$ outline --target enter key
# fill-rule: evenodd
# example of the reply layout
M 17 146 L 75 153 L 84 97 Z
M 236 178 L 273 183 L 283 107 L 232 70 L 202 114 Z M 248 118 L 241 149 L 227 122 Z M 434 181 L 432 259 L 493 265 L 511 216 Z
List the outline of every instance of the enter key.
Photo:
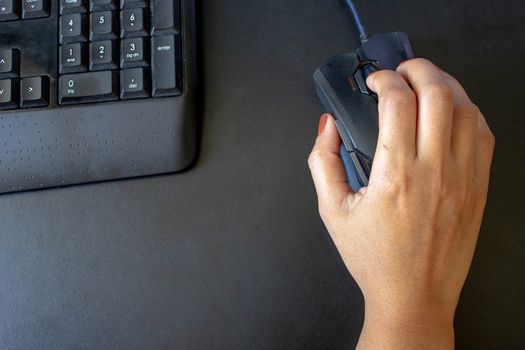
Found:
M 182 93 L 179 85 L 178 84 L 182 70 L 178 58 L 181 54 L 180 49 L 180 37 L 173 35 L 165 35 L 165 36 L 152 37 L 152 93 L 153 97 L 180 95 Z

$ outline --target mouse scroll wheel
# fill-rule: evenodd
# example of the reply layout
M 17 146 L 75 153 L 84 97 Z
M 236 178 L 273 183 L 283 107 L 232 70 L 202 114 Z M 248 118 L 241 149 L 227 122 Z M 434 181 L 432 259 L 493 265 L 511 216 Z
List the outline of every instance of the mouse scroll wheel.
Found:
M 374 64 L 370 63 L 366 64 L 361 67 L 361 69 L 366 82 L 367 77 L 370 75 L 375 72 L 379 70 Z
M 369 75 L 378 70 L 373 64 L 365 64 L 356 70 L 354 74 L 354 79 L 361 93 L 368 94 L 373 94 L 373 92 L 369 90 L 366 84 L 366 80 Z

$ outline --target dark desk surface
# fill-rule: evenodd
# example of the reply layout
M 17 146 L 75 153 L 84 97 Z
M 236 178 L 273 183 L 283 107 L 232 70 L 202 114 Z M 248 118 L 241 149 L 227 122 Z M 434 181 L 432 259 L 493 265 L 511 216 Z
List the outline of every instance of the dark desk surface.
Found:
M 199 160 L 193 169 L 184 174 L 0 196 L 0 349 L 347 349 L 356 343 L 363 316 L 362 299 L 318 218 L 314 191 L 306 164 L 321 109 L 314 94 L 311 76 L 315 68 L 330 55 L 355 48 L 354 27 L 337 1 L 299 0 L 288 1 L 206 0 L 201 6 L 202 49 L 204 82 L 202 141 Z M 525 2 L 512 1 L 374 1 L 357 1 L 371 32 L 401 30 L 409 33 L 415 51 L 458 76 L 484 112 L 498 139 L 489 203 L 472 270 L 463 293 L 457 316 L 457 348 L 474 349 L 516 349 L 524 345 L 525 304 L 524 256 L 525 232 L 524 197 L 525 123 L 523 90 L 525 53 Z

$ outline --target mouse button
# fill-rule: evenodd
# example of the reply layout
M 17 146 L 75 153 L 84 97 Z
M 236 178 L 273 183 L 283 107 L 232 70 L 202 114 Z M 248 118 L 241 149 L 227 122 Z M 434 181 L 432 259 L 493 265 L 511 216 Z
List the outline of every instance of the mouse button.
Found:
M 339 78 L 344 77 L 350 75 L 359 67 L 361 63 L 356 53 L 347 53 L 345 54 L 341 54 L 333 57 L 327 62 L 323 65 L 320 68 L 324 74 L 330 80 Z
M 367 186 L 368 184 L 368 175 L 362 165 L 360 159 L 361 157 L 356 153 L 358 152 L 351 152 L 350 155 L 351 158 L 360 184 L 363 186 Z
M 343 144 L 345 148 L 348 152 L 352 152 L 354 151 L 354 147 L 352 141 L 346 128 L 341 120 L 342 119 L 337 119 L 336 122 L 336 126 L 338 130 Z
M 337 112 L 337 118 L 340 119 L 351 140 L 354 147 L 360 150 L 359 151 L 372 159 L 376 147 L 378 136 L 377 103 L 375 99 L 370 95 L 359 93 L 350 94 L 347 98 L 342 99 L 341 108 Z
M 368 178 L 371 172 L 372 165 L 372 161 L 366 157 L 357 150 L 355 152 L 364 171 Z
M 381 70 L 381 69 L 378 62 L 367 62 L 361 66 L 362 74 L 365 80 L 373 73 L 377 71 Z
M 340 156 L 344 166 L 345 172 L 349 186 L 357 193 L 363 185 L 362 185 L 358 175 L 358 172 L 355 166 L 354 161 L 352 157 L 353 152 L 348 152 L 345 148 L 343 143 L 340 148 Z
M 380 33 L 373 36 L 361 45 L 357 50 L 358 55 L 362 60 L 369 61 L 376 61 L 381 69 L 388 69 L 395 70 L 400 63 L 402 61 L 410 59 L 414 57 L 407 34 L 402 32 L 393 32 L 389 33 Z
M 359 91 L 357 84 L 354 79 L 353 74 L 359 66 L 360 63 L 355 53 L 338 55 L 332 58 L 318 69 L 314 75 L 314 79 L 319 86 L 324 90 L 333 92 L 333 95 L 338 95 L 337 99 L 348 98 L 353 94 Z
M 369 94 L 369 91 L 367 86 L 366 83 L 363 72 L 361 69 L 358 69 L 354 72 L 353 77 L 354 75 L 354 80 L 356 83 L 361 93 L 368 94 Z

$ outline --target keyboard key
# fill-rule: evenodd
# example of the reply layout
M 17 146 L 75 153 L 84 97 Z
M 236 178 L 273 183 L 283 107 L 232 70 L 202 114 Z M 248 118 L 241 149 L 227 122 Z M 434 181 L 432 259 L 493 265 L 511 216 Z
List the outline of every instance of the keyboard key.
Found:
M 105 70 L 114 69 L 118 68 L 117 61 L 118 53 L 115 46 L 116 42 L 109 40 L 104 41 L 99 41 L 90 43 L 90 60 L 89 66 L 91 71 L 100 70 Z
M 59 104 L 69 104 L 91 102 L 110 101 L 118 99 L 118 74 L 114 71 L 101 71 L 97 72 L 93 72 L 65 75 L 60 76 L 59 81 Z
M 86 44 L 78 43 L 68 44 L 60 46 L 59 55 L 59 74 L 69 73 L 82 72 L 87 70 L 86 59 Z
M 171 35 L 152 37 L 152 94 L 154 97 L 175 95 L 181 94 L 180 90 L 177 86 L 177 74 L 181 74 L 177 71 L 176 62 L 176 56 L 180 54 L 180 52 L 176 52 L 180 46 L 175 47 L 175 36 Z M 180 40 L 178 36 L 176 40 Z
M 3 78 L 11 78 L 9 77 L 15 78 L 19 76 L 20 66 L 20 51 L 17 49 L 0 49 L 0 77 Z
M 60 14 L 82 13 L 86 12 L 87 8 L 86 5 L 86 0 L 60 0 Z
M 0 80 L 0 110 L 13 109 L 18 108 L 18 98 L 19 100 L 18 91 L 18 84 L 17 79 L 7 79 L 3 80 Z
M 113 10 L 117 9 L 117 7 L 115 3 L 116 0 L 90 0 L 90 11 L 94 12 L 96 11 Z
M 22 0 L 22 19 L 28 19 L 46 17 L 50 15 L 50 0 Z
M 21 88 L 20 105 L 22 108 L 39 107 L 44 107 L 49 105 L 49 79 L 46 75 L 42 77 L 25 78 L 21 80 Z
M 96 40 L 117 39 L 117 16 L 115 12 L 109 11 L 105 11 L 103 12 L 98 12 L 90 14 L 90 40 L 94 41 Z
M 125 69 L 120 72 L 120 95 L 121 99 L 125 99 L 142 98 L 149 97 L 149 81 L 148 76 L 149 76 L 143 68 L 135 68 L 131 69 Z
M 148 5 L 148 1 L 146 0 L 120 0 L 120 8 L 123 9 L 134 8 L 147 7 Z M 165 0 L 168 1 L 170 0 Z
M 19 0 L 0 0 L 0 22 L 2 21 L 15 20 L 19 18 L 20 8 L 20 4 Z
M 147 9 L 138 9 L 126 9 L 121 12 L 121 38 L 133 37 L 148 36 L 148 18 Z
M 152 23 L 151 34 L 154 35 L 171 34 L 175 34 L 179 32 L 180 28 L 180 5 L 179 0 L 170 1 L 162 0 L 152 0 L 151 3 L 152 19 Z
M 83 42 L 87 40 L 86 35 L 86 25 L 85 16 L 80 14 L 69 14 L 61 17 L 60 20 L 60 43 Z
M 122 40 L 121 45 L 121 56 L 120 65 L 122 68 L 139 67 L 147 67 L 148 65 L 147 55 L 149 54 L 149 40 L 144 40 L 144 38 L 131 38 Z

